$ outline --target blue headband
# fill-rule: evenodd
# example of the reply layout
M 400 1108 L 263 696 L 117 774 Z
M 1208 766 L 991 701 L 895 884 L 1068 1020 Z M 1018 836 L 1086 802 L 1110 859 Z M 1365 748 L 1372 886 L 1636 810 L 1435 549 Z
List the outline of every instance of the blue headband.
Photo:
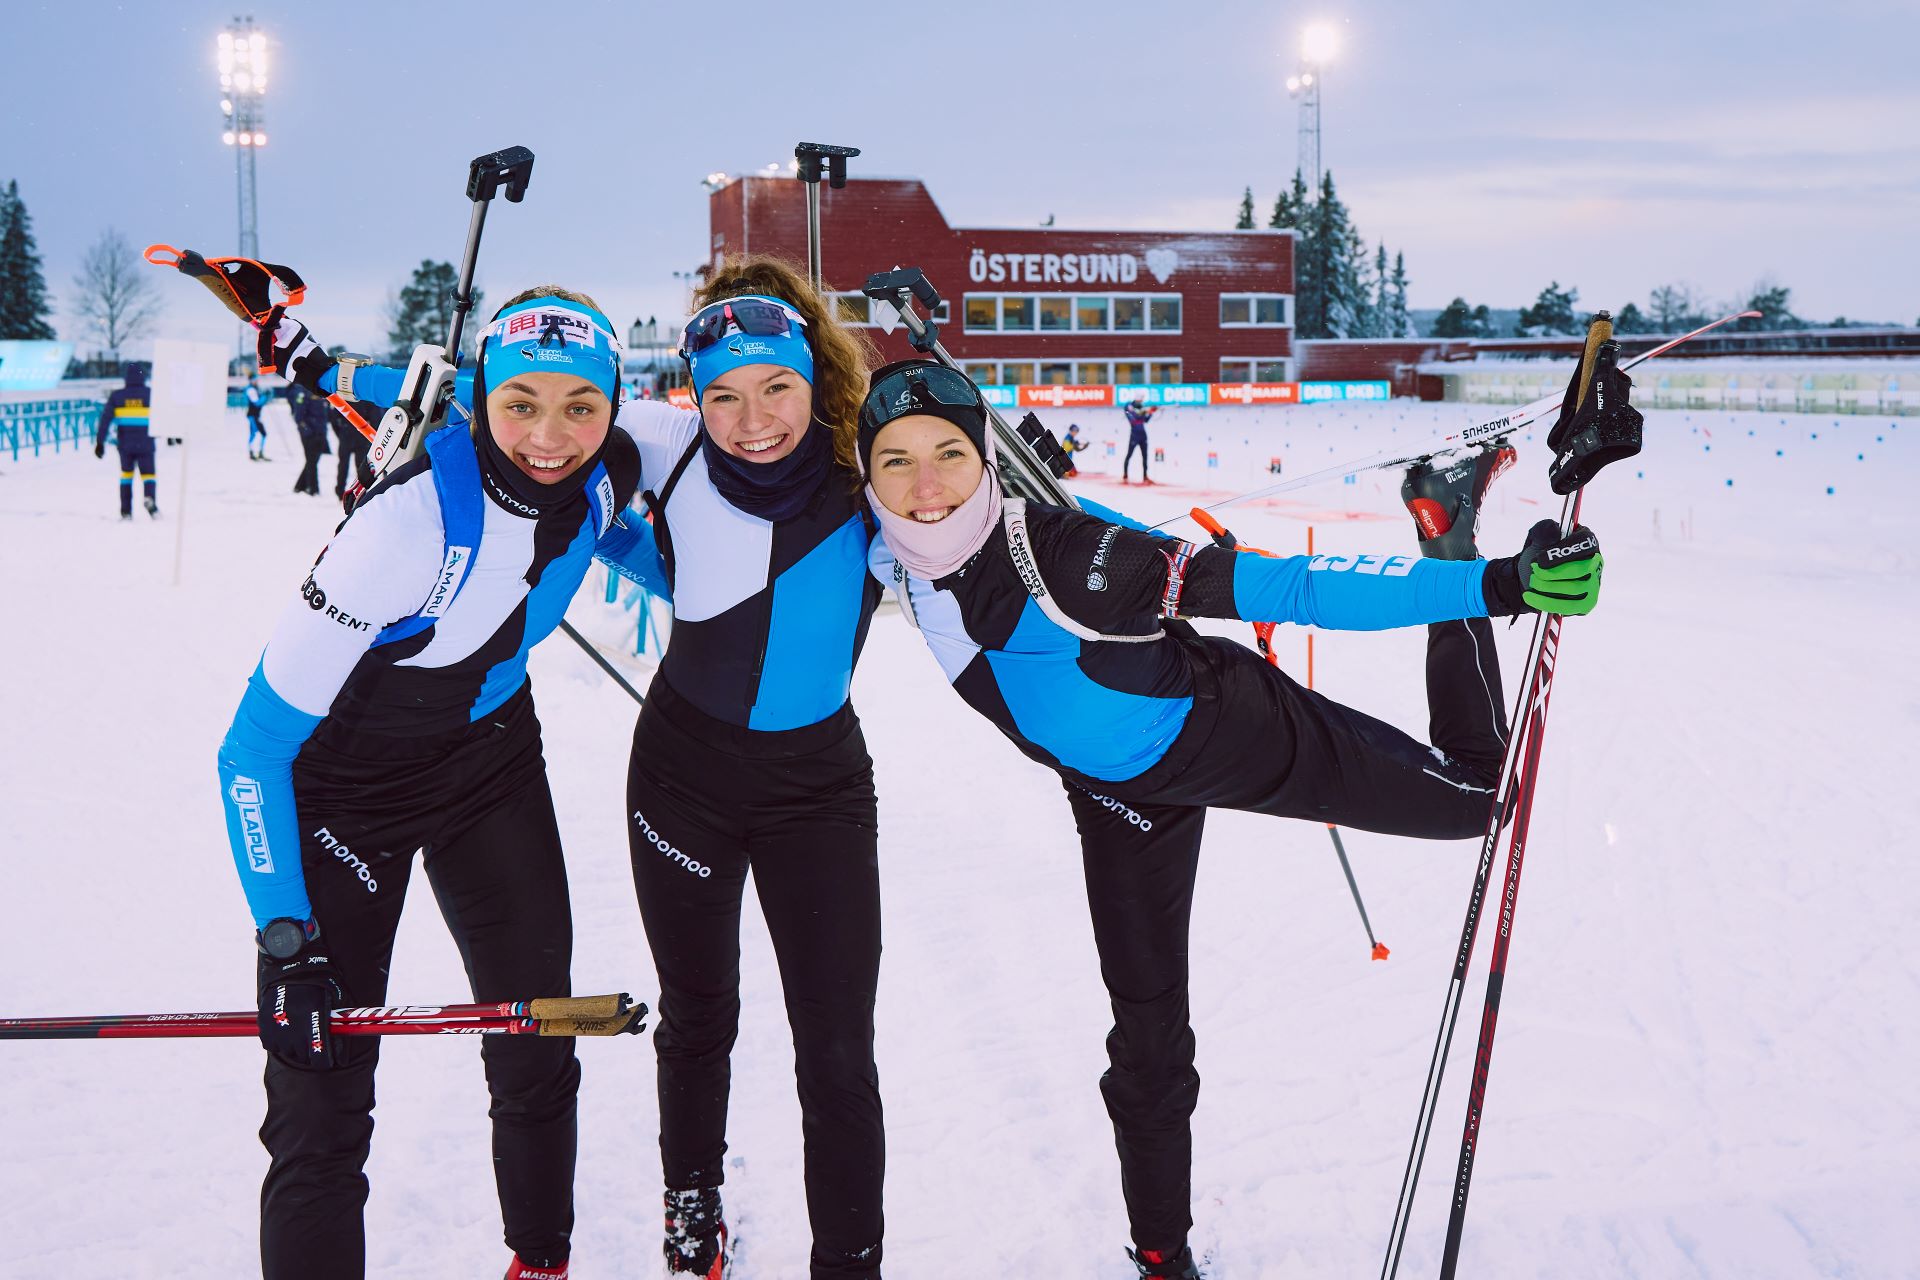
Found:
M 561 372 L 575 375 L 599 389 L 617 404 L 621 381 L 622 347 L 606 316 L 592 308 L 560 297 L 536 297 L 499 314 L 480 334 L 488 386 L 497 387 L 519 373 Z
M 790 302 L 766 295 L 727 298 L 701 309 L 689 323 L 689 330 L 702 315 L 726 305 L 751 300 L 771 303 L 786 311 L 794 322 L 785 334 L 756 335 L 742 332 L 737 325 L 729 324 L 721 340 L 699 351 L 685 354 L 696 400 L 702 399 L 707 388 L 714 380 L 735 369 L 753 364 L 770 364 L 791 369 L 811 384 L 814 379 L 814 360 L 812 350 L 803 333 L 804 319 Z M 687 341 L 683 336 L 682 351 L 686 353 Z

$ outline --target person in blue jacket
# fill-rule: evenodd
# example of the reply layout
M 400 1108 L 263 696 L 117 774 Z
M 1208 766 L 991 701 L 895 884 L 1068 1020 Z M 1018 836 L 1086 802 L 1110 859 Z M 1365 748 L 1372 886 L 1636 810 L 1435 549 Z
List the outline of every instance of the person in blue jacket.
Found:
M 151 518 L 158 518 L 154 441 L 151 434 L 150 397 L 144 365 L 129 362 L 123 368 L 123 386 L 110 394 L 97 423 L 94 454 L 103 458 L 106 440 L 110 427 L 116 431 L 121 472 L 119 482 L 120 516 L 123 521 L 132 521 L 132 492 L 136 474 L 142 477 L 145 510 Z
M 739 923 L 749 871 L 774 947 L 793 1036 L 814 1278 L 880 1276 L 884 1138 L 873 1043 L 880 932 L 876 802 L 871 764 L 848 688 L 880 590 L 865 571 L 870 537 L 854 459 L 855 419 L 871 360 L 800 270 L 773 257 L 725 260 L 701 288 L 681 342 L 699 411 L 634 401 L 621 414 L 639 442 L 654 530 L 672 586 L 673 632 L 635 728 L 627 795 L 633 873 L 644 925 L 661 984 L 656 1046 L 669 1271 L 718 1278 L 728 1265 L 722 1199 L 731 1058 L 740 1012 Z
M 1156 535 L 1114 516 L 1021 502 L 1002 494 L 977 390 L 961 373 L 927 361 L 907 361 L 877 371 L 861 412 L 859 446 L 882 536 L 872 543 L 871 571 L 891 586 L 958 693 L 1028 756 L 1060 773 L 1079 828 L 1094 931 L 1115 1020 L 1102 1089 L 1114 1126 L 1139 1274 L 1181 1280 L 1199 1275 L 1188 1246 L 1192 1111 L 1199 1092 L 1187 995 L 1187 931 L 1205 812 L 1218 806 L 1436 840 L 1478 835 L 1488 817 L 1508 732 L 1489 617 L 1535 610 L 1584 614 L 1596 604 L 1602 567 L 1596 538 L 1582 527 L 1563 539 L 1552 520 L 1536 525 L 1517 556 L 1480 560 L 1472 539 L 1484 490 L 1512 453 L 1492 448 L 1452 466 L 1417 468 L 1406 481 L 1423 554 L 1270 558 Z M 1240 643 L 1197 635 L 1181 618 L 1198 616 L 1364 630 L 1427 624 L 1432 745 L 1302 687 Z
M 218 767 L 231 850 L 254 922 L 260 1037 L 268 1052 L 263 1140 L 271 1158 L 261 1195 L 261 1256 L 266 1277 L 360 1277 L 366 1268 L 363 1216 L 379 1039 L 332 1035 L 330 1009 L 385 1003 L 393 944 L 416 855 L 462 956 L 476 1001 L 501 1002 L 568 994 L 572 932 L 565 869 L 526 666 L 529 649 L 554 630 L 597 554 L 646 576 L 657 560 L 643 523 L 624 507 L 641 482 L 640 450 L 617 418 L 621 347 L 605 314 L 587 296 L 546 285 L 514 297 L 481 332 L 477 357 L 458 385 L 449 424 L 427 436 L 424 454 L 389 471 L 352 510 L 288 598 L 219 750 Z M 487 1036 L 480 1047 L 491 1104 L 494 1170 L 513 1280 L 564 1278 L 569 1262 L 579 1069 L 570 1038 Z M 291 317 L 276 316 L 263 339 L 263 362 L 318 395 L 348 397 L 376 414 L 398 394 L 401 370 L 340 365 Z
M 265 454 L 267 434 L 263 425 L 262 416 L 268 397 L 261 389 L 255 376 L 249 375 L 243 394 L 248 424 L 248 455 L 250 460 L 270 461 Z

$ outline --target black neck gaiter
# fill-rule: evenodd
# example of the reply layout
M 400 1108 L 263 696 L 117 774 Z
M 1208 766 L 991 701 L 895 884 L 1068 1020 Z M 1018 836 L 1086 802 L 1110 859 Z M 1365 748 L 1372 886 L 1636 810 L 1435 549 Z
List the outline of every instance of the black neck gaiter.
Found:
M 756 463 L 735 456 L 722 449 L 702 426 L 702 447 L 714 487 L 732 506 L 769 521 L 788 519 L 802 511 L 820 490 L 832 468 L 831 429 L 815 419 L 792 452 L 774 462 Z

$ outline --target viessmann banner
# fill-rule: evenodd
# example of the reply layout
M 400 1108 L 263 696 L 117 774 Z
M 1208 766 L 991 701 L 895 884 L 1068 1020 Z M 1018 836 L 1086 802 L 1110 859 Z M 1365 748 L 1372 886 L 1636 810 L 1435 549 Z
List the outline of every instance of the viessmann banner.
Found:
M 1113 407 L 1137 403 L 1157 407 L 1261 406 L 1340 401 L 1387 401 L 1392 394 L 1386 381 L 1349 382 L 1086 385 L 1060 384 L 1005 386 L 984 385 L 979 388 L 987 403 L 999 409 L 1028 408 L 1056 409 Z M 667 399 L 678 407 L 694 408 L 691 395 L 684 387 L 670 389 Z

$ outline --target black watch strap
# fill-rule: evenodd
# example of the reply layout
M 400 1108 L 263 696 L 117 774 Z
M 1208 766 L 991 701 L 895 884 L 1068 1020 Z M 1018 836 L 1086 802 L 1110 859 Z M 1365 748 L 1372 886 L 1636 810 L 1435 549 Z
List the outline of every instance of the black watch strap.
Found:
M 297 956 L 303 948 L 319 938 L 319 930 L 316 922 L 311 919 L 301 921 L 286 916 L 270 920 L 256 935 L 256 945 L 261 953 L 271 959 L 285 961 Z

